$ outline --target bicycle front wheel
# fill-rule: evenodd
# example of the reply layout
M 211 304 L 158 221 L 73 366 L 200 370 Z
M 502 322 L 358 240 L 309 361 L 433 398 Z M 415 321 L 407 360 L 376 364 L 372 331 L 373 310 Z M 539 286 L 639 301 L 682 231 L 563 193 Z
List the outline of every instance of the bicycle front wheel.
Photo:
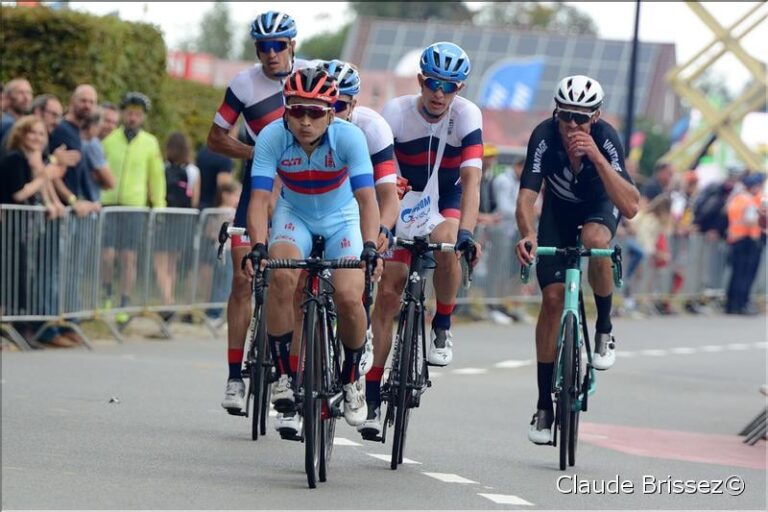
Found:
M 250 375 L 252 394 L 252 440 L 257 440 L 259 435 L 265 435 L 267 429 L 259 427 L 265 425 L 267 412 L 264 406 L 268 399 L 268 381 L 267 368 L 264 363 L 265 359 L 265 354 L 268 349 L 266 341 L 266 321 L 263 308 L 260 308 L 258 321 L 254 341 L 257 353 L 256 357 L 250 367 Z
M 411 391 L 410 386 L 412 381 L 410 372 L 412 351 L 416 344 L 414 338 L 417 328 L 415 324 L 415 306 L 414 302 L 409 302 L 404 316 L 398 331 L 399 340 L 397 370 L 397 387 L 394 391 L 395 399 L 395 423 L 391 462 L 391 469 L 396 471 L 398 464 L 402 464 L 408 423 L 411 398 Z
M 340 369 L 336 358 L 342 349 L 341 348 L 338 341 L 335 337 L 332 326 L 324 326 L 325 335 L 316 338 L 323 341 L 319 350 L 322 353 L 323 371 L 322 375 L 327 376 L 329 385 L 327 389 L 333 389 L 335 383 L 341 383 L 341 378 Z M 321 455 L 319 474 L 319 478 L 321 482 L 325 482 L 327 478 L 328 470 L 333 451 L 333 446 L 335 434 L 336 418 L 328 407 L 327 401 L 324 398 L 321 410 L 324 417 L 322 420 Z
M 303 347 L 304 356 L 303 381 L 303 401 L 305 460 L 305 468 L 309 487 L 315 489 L 320 469 L 322 431 L 321 402 L 317 396 L 320 390 L 320 359 L 316 344 L 316 330 L 317 304 L 313 301 L 309 301 L 305 315 L 303 333 L 304 342 Z
M 561 351 L 561 356 L 559 360 L 562 378 L 557 400 L 557 420 L 560 440 L 559 453 L 559 465 L 561 470 L 565 470 L 571 442 L 573 441 L 572 424 L 576 372 L 574 370 L 576 337 L 576 319 L 572 313 L 567 313 L 564 322 L 563 337 Z

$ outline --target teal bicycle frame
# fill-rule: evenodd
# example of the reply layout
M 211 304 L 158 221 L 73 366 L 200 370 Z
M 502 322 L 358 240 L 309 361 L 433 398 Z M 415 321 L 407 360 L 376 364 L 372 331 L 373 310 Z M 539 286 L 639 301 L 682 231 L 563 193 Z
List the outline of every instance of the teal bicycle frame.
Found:
M 572 313 L 575 320 L 576 353 L 580 353 L 582 346 L 587 342 L 587 367 L 588 373 L 586 377 L 587 396 L 594 394 L 596 387 L 595 370 L 592 366 L 592 353 L 590 349 L 582 321 L 584 321 L 583 298 L 580 305 L 581 289 L 581 261 L 583 257 L 607 257 L 612 259 L 613 263 L 612 267 L 615 286 L 620 289 L 623 284 L 621 278 L 621 248 L 618 246 L 612 249 L 584 249 L 580 247 L 568 248 L 544 247 L 538 247 L 536 253 L 537 257 L 553 257 L 557 255 L 565 256 L 567 260 L 564 297 L 564 307 L 561 317 L 557 348 L 557 362 L 553 376 L 552 392 L 557 394 L 562 388 L 564 365 L 571 363 L 562 360 L 563 348 L 565 333 L 566 317 Z M 586 399 L 583 390 L 572 403 L 572 411 L 586 410 Z M 524 265 L 521 270 L 523 282 L 527 282 L 530 274 L 530 265 Z

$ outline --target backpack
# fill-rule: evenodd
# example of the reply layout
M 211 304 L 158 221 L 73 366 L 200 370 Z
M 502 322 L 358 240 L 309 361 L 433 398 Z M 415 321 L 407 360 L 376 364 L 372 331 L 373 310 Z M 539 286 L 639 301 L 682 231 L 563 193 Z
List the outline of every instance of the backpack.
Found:
M 165 168 L 166 186 L 166 201 L 168 207 L 185 208 L 191 208 L 191 198 L 187 195 L 188 179 L 186 168 L 177 164 L 172 164 L 168 163 Z

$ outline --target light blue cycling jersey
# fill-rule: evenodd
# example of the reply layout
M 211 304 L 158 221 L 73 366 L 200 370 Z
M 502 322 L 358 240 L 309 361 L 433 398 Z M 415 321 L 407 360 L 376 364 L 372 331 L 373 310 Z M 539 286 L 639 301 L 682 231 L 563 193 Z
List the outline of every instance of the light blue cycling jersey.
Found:
M 281 201 L 286 201 L 292 209 L 305 216 L 320 218 L 337 211 L 354 200 L 354 192 L 362 188 L 374 186 L 373 169 L 365 137 L 361 130 L 349 122 L 337 118 L 332 122 L 319 144 L 309 158 L 281 118 L 271 123 L 262 130 L 257 141 L 251 173 L 252 190 L 272 191 L 275 174 L 279 175 L 282 181 Z

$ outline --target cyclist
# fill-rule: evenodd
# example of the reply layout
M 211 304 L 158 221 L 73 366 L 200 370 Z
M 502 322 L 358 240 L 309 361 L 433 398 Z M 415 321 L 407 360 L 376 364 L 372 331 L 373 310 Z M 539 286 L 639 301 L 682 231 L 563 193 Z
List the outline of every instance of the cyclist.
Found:
M 427 47 L 421 54 L 419 80 L 420 94 L 394 98 L 385 104 L 382 115 L 392 129 L 396 160 L 404 183 L 416 192 L 424 191 L 435 164 L 442 141 L 443 151 L 438 170 L 439 193 L 438 208 L 444 219 L 430 234 L 431 241 L 438 243 L 455 243 L 458 251 L 465 250 L 473 245 L 472 234 L 477 220 L 483 149 L 482 138 L 482 117 L 480 109 L 470 101 L 458 95 L 470 73 L 470 59 L 460 47 L 450 42 L 438 42 Z M 369 404 L 370 418 L 363 427 L 369 435 L 381 432 L 380 407 L 381 376 L 391 347 L 393 319 L 399 309 L 407 275 L 410 253 L 395 249 L 388 260 L 377 292 L 376 305 L 372 317 L 374 352 L 374 365 L 367 376 L 366 393 Z M 437 253 L 433 255 L 437 263 L 433 281 L 437 303 L 437 311 L 432 323 L 427 359 L 431 365 L 444 366 L 452 361 L 451 317 L 461 277 L 457 254 Z
M 282 12 L 268 11 L 257 16 L 250 26 L 250 34 L 255 44 L 259 64 L 240 72 L 230 81 L 223 101 L 215 116 L 207 138 L 208 147 L 213 151 L 232 158 L 240 158 L 246 161 L 244 168 L 249 170 L 257 137 L 265 126 L 283 115 L 284 103 L 282 92 L 284 79 L 292 72 L 293 68 L 307 65 L 306 61 L 294 60 L 295 38 L 297 31 L 293 18 Z M 245 386 L 241 376 L 241 370 L 245 341 L 251 314 L 251 291 L 249 283 L 240 272 L 234 272 L 227 310 L 228 332 L 228 359 L 229 375 L 222 407 L 237 413 L 245 407 Z M 242 178 L 243 185 L 234 222 L 236 227 L 246 227 L 246 215 L 250 194 L 250 172 L 244 171 Z M 238 266 L 252 244 L 247 237 L 233 236 L 231 253 L 233 265 Z M 242 114 L 250 144 L 245 144 L 228 134 L 230 130 Z
M 638 212 L 639 193 L 625 167 L 622 145 L 614 128 L 600 117 L 604 93 L 598 81 L 582 75 L 563 77 L 554 93 L 555 107 L 553 116 L 538 125 L 530 136 L 517 203 L 516 217 L 521 238 L 516 247 L 518 258 L 522 264 L 533 262 L 537 245 L 562 247 L 575 245 L 577 241 L 577 227 L 582 224 L 581 241 L 586 248 L 607 248 L 616 231 L 620 215 L 631 218 Z M 536 329 L 536 340 L 538 371 L 538 403 L 528 434 L 529 439 L 536 444 L 549 444 L 554 419 L 551 388 L 560 318 L 563 310 L 565 262 L 556 258 L 539 260 L 536 270 L 543 297 Z M 600 370 L 608 370 L 615 362 L 615 342 L 610 318 L 613 284 L 610 259 L 593 259 L 589 261 L 588 280 L 594 292 L 597 314 L 593 366 Z M 542 185 L 546 181 L 537 237 L 534 227 L 535 219 L 534 206 Z
M 257 142 L 251 180 L 252 195 L 247 214 L 248 232 L 254 242 L 248 263 L 242 273 L 246 279 L 253 275 L 250 259 L 257 264 L 266 259 L 301 259 L 309 256 L 313 235 L 322 235 L 326 238 L 325 253 L 328 258 L 358 258 L 376 266 L 376 278 L 383 266 L 375 244 L 379 229 L 379 212 L 374 191 L 373 171 L 362 132 L 352 124 L 334 117 L 333 106 L 338 97 L 336 81 L 320 67 L 297 70 L 289 77 L 283 89 L 287 102 L 285 116 L 266 127 Z M 333 276 L 334 300 L 338 313 L 338 333 L 344 348 L 342 375 L 344 382 L 344 418 L 353 427 L 363 422 L 367 416 L 363 379 L 359 371 L 359 360 L 364 350 L 366 319 L 361 297 L 364 289 L 364 273 L 360 270 L 336 270 Z M 285 336 L 290 340 L 293 327 L 292 301 L 298 280 L 298 271 L 283 269 L 272 272 L 267 302 L 267 330 L 270 337 Z M 274 406 L 283 412 L 279 430 L 286 438 L 301 431 L 301 420 L 292 408 L 293 390 L 290 386 L 280 390 Z M 282 179 L 282 189 L 273 213 L 268 251 L 266 247 L 270 197 L 276 174 Z M 281 353 L 282 363 L 277 365 L 278 376 L 286 373 L 285 358 Z

